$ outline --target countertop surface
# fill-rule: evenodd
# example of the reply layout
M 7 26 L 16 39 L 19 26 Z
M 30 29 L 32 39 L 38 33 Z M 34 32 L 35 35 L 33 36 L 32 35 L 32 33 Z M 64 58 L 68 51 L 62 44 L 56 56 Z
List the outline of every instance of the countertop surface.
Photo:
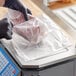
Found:
M 10 43 L 9 42 L 11 41 L 4 41 L 6 40 L 2 41 L 3 43 L 3 44 L 13 56 L 19 64 L 21 67 L 26 68 L 40 68 L 50 65 L 58 63 L 64 61 L 75 58 L 76 57 L 75 44 L 75 40 L 76 42 L 75 37 L 76 39 L 75 35 L 75 31 L 73 31 L 73 29 L 69 27 L 54 14 L 53 13 L 50 9 L 49 11 L 49 8 L 45 7 L 41 2 L 43 1 L 41 0 L 25 0 L 27 1 L 23 0 L 26 5 L 30 8 L 34 16 L 36 16 L 40 15 L 44 13 L 54 20 L 59 26 L 60 27 L 62 27 L 60 28 L 66 31 L 68 35 L 71 39 L 73 42 L 72 46 L 70 48 L 69 46 L 69 51 L 65 51 L 65 52 L 53 55 L 49 56 L 48 57 L 37 60 L 33 60 L 24 62 L 24 59 L 23 62 L 21 58 L 16 56 L 14 53 L 15 52 L 11 52 L 15 49 L 12 48 Z M 0 9 L 1 10 L 0 14 L 0 18 L 2 18 L 4 14 L 6 14 L 7 13 L 7 9 L 2 9 L 4 8 Z M 5 13 L 4 12 L 5 10 Z

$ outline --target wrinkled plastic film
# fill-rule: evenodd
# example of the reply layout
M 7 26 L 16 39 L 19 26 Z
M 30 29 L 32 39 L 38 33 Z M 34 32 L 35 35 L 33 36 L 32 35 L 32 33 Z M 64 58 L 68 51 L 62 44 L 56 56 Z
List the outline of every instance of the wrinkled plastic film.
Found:
M 47 25 L 43 23 L 43 22 L 36 18 L 32 19 L 30 19 L 30 20 L 26 22 L 21 24 L 22 25 L 18 25 L 14 26 L 14 31 L 21 36 L 27 40 L 32 44 L 36 44 L 40 42 L 44 37 L 46 33 L 47 29 Z
M 13 29 L 15 33 L 16 33 L 21 36 L 25 39 L 31 44 L 28 45 L 32 44 L 30 45 L 38 44 L 41 40 L 42 42 L 42 40 L 47 32 L 48 30 L 48 26 L 45 24 L 47 23 L 45 23 L 38 18 L 36 17 L 34 17 L 30 15 L 28 15 L 29 19 L 30 20 L 26 21 L 25 20 L 22 13 L 18 12 L 19 11 L 11 10 L 10 8 L 8 15 L 9 18 L 14 25 Z

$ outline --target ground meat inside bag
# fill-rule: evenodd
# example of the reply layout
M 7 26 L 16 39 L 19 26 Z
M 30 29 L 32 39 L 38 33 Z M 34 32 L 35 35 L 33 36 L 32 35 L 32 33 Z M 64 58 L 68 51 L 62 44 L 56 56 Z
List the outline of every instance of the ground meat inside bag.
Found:
M 8 12 L 9 18 L 13 24 L 14 25 L 13 29 L 16 33 L 24 38 L 28 41 L 33 44 L 36 44 L 40 42 L 40 40 L 41 42 L 44 37 L 46 30 L 46 24 L 42 22 L 42 21 L 37 18 L 30 15 L 28 15 L 29 20 L 27 21 L 26 22 L 22 13 L 14 10 L 9 9 L 9 14 Z
M 41 40 L 42 42 L 42 40 L 44 37 L 47 30 L 46 31 L 47 27 L 46 26 L 48 25 L 45 24 L 37 18 L 33 17 L 33 18 L 27 21 L 16 26 L 14 26 L 14 31 L 21 36 L 30 42 L 30 43 L 35 44 L 39 43 Z

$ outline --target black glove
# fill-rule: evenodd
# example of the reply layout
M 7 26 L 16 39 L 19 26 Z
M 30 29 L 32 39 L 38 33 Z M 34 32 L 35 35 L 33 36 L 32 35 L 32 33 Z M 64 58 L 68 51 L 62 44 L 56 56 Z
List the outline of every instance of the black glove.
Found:
M 4 20 L 0 20 L 0 39 L 4 38 L 7 39 L 11 39 L 12 37 L 12 27 L 13 27 L 12 23 L 9 23 L 7 19 L 7 18 L 2 19 Z
M 15 10 L 22 12 L 26 21 L 28 20 L 28 18 L 27 14 L 32 14 L 30 10 L 29 9 L 24 7 L 22 3 L 18 0 L 5 0 L 5 2 L 4 7 L 5 7 Z

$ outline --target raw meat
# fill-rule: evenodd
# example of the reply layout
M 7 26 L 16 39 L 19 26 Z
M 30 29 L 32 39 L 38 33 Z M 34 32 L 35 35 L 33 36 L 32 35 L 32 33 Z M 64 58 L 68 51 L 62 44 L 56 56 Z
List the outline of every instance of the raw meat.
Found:
M 36 18 L 34 18 L 30 19 L 30 20 L 16 26 L 14 26 L 14 31 L 21 36 L 30 42 L 30 43 L 35 44 L 39 43 L 42 39 L 43 39 L 46 32 L 47 26 L 46 28 L 47 25 L 43 23 L 43 22 Z
M 28 15 L 29 20 L 27 21 L 25 21 L 23 14 L 17 11 L 11 10 L 9 10 L 9 18 L 12 22 L 14 24 L 14 28 L 13 29 L 16 33 L 24 38 L 32 44 L 36 44 L 40 42 L 41 40 L 42 42 L 42 38 L 43 39 L 47 28 L 45 23 L 44 23 L 40 20 L 37 18 L 30 15 Z

